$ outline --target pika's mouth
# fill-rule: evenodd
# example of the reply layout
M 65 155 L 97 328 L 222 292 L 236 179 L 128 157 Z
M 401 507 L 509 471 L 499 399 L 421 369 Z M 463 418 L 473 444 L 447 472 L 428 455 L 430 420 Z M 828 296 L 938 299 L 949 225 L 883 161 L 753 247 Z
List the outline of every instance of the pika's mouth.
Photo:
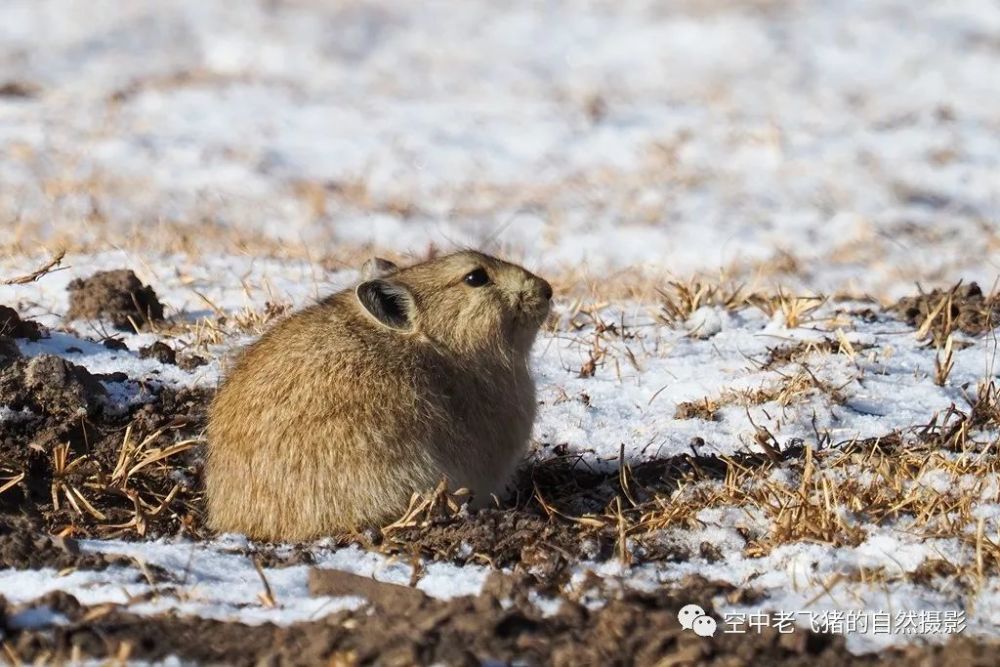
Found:
M 528 326 L 539 327 L 546 319 L 550 311 L 550 301 L 544 300 L 533 297 L 522 297 L 516 310 L 516 319 L 522 324 Z

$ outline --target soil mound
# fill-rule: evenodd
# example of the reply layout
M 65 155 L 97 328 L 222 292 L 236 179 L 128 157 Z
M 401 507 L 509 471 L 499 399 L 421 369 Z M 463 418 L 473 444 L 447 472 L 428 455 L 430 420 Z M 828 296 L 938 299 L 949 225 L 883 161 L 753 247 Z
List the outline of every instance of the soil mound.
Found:
M 15 338 L 23 338 L 34 341 L 40 339 L 43 335 L 43 328 L 37 323 L 30 320 L 22 320 L 17 312 L 13 309 L 4 305 L 0 305 L 0 335 L 3 335 Z
M 119 330 L 141 329 L 150 323 L 162 320 L 164 313 L 163 307 L 152 287 L 143 284 L 131 270 L 123 269 L 96 273 L 89 278 L 73 280 L 68 286 L 70 297 L 70 306 L 66 319 L 107 319 Z
M 1000 323 L 1000 298 L 996 295 L 986 295 L 976 282 L 965 285 L 960 283 L 947 290 L 937 289 L 931 292 L 909 297 L 903 297 L 889 308 L 914 328 L 924 327 L 928 319 L 933 319 L 928 326 L 936 342 L 940 343 L 944 341 L 952 330 L 957 329 L 969 335 L 978 336 L 991 330 Z
M 0 372 L 0 404 L 14 410 L 28 410 L 35 415 L 52 416 L 95 415 L 102 407 L 106 392 L 100 382 L 84 368 L 57 356 L 45 354 L 28 359 L 16 358 Z
M 21 357 L 20 351 L 12 338 L 0 334 L 0 369 L 4 369 L 15 360 Z

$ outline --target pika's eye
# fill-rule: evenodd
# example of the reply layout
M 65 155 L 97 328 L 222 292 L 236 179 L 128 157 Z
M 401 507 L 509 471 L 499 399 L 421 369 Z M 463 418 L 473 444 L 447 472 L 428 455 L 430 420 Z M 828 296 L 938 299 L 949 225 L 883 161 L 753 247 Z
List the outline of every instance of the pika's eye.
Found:
M 464 283 L 471 287 L 482 287 L 490 282 L 489 276 L 485 270 L 481 268 L 478 268 L 467 274 L 463 279 Z

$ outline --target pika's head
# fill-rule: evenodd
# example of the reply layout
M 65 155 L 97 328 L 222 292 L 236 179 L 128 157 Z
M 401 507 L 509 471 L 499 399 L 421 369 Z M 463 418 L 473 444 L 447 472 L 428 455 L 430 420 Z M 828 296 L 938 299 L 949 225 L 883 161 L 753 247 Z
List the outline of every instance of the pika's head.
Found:
M 526 355 L 549 311 L 552 289 L 549 283 L 521 267 L 478 252 L 463 251 L 402 269 L 383 259 L 370 259 L 362 270 L 363 281 L 356 289 L 356 298 L 363 311 L 377 324 L 401 335 L 417 335 L 460 354 L 498 353 L 503 356 Z

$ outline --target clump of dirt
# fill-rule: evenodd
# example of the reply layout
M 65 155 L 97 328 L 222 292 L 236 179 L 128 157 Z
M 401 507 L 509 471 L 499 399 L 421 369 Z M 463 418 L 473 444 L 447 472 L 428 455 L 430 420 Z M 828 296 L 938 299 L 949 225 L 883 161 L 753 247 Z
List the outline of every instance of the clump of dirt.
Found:
M 103 405 L 106 392 L 103 386 L 84 368 L 55 355 L 44 354 L 28 359 L 16 359 L 0 372 L 0 404 L 15 410 L 30 410 L 34 415 L 59 416 L 95 415 Z
M 199 367 L 208 364 L 207 360 L 200 356 L 192 354 L 181 354 L 167 344 L 161 341 L 158 341 L 150 345 L 139 349 L 139 356 L 144 359 L 149 358 L 155 359 L 163 364 L 176 365 L 181 369 L 187 371 L 191 371 Z
M 178 367 L 186 371 L 192 371 L 197 368 L 205 365 L 209 363 L 207 360 L 200 356 L 191 354 L 192 355 L 181 356 L 177 362 Z
M 14 80 L 9 80 L 0 84 L 0 97 L 7 98 L 32 98 L 38 96 L 41 92 L 41 88 L 36 84 L 30 82 Z
M 927 320 L 933 318 L 929 326 L 935 342 L 940 344 L 956 329 L 973 336 L 978 336 L 991 330 L 1000 323 L 1000 297 L 996 295 L 985 295 L 977 283 L 973 282 L 967 285 L 960 283 L 948 290 L 937 289 L 929 293 L 921 293 L 915 296 L 902 298 L 888 308 L 900 316 L 909 324 L 918 329 L 926 325 Z
M 20 351 L 12 338 L 4 335 L 0 335 L 0 369 L 5 368 L 15 360 L 21 357 Z
M 674 418 L 679 420 L 694 419 L 699 419 L 707 421 L 717 421 L 720 419 L 718 411 L 718 406 L 706 397 L 697 401 L 689 401 L 681 402 L 677 404 Z
M 118 330 L 129 330 L 140 329 L 152 322 L 162 321 L 164 314 L 164 309 L 152 287 L 142 284 L 133 271 L 122 269 L 96 273 L 88 278 L 74 280 L 68 286 L 70 305 L 66 319 L 108 319 Z
M 123 341 L 117 338 L 111 337 L 103 339 L 102 344 L 105 348 L 116 351 L 126 351 L 129 349 L 127 344 Z
M 139 357 L 145 359 L 150 358 L 155 359 L 163 364 L 177 365 L 177 356 L 175 350 L 165 343 L 161 341 L 158 341 L 148 346 L 139 349 Z
M 175 365 L 181 369 L 187 371 L 191 371 L 208 363 L 206 359 L 200 356 L 192 354 L 184 354 L 180 353 L 169 345 L 161 341 L 158 341 L 150 345 L 139 349 L 139 356 L 144 359 L 151 358 L 156 360 L 163 364 Z
M 871 349 L 872 345 L 857 341 L 850 344 L 850 350 L 846 350 L 841 342 L 831 337 L 825 337 L 818 340 L 805 340 L 794 342 L 789 345 L 781 345 L 768 348 L 767 356 L 761 364 L 761 370 L 769 370 L 789 364 L 801 362 L 812 355 L 828 355 L 849 352 L 857 353 Z
M 372 578 L 334 569 L 320 568 L 311 568 L 308 577 L 308 589 L 311 596 L 329 596 L 333 597 L 353 595 L 365 598 L 372 605 L 378 608 L 388 607 L 398 609 L 402 605 L 418 607 L 426 601 L 427 594 L 414 587 L 378 581 Z
M 30 320 L 22 320 L 16 310 L 0 304 L 0 335 L 4 335 L 16 338 L 23 338 L 34 341 L 39 339 L 43 336 L 44 330 L 38 323 Z
M 92 553 L 82 553 L 76 541 L 71 538 L 47 535 L 42 531 L 38 521 L 29 520 L 26 516 L 8 515 L 0 515 L 0 569 L 37 569 L 46 567 L 60 570 L 68 568 L 100 570 L 112 564 L 131 565 L 130 561 L 123 556 Z

